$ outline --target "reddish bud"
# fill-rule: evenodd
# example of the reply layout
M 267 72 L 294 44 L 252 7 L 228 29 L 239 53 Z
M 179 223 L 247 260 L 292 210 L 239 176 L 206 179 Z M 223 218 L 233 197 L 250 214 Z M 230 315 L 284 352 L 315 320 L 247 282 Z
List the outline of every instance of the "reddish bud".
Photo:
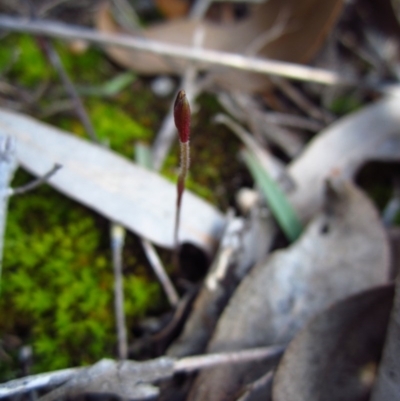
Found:
M 178 131 L 180 142 L 185 143 L 189 141 L 190 135 L 190 116 L 191 118 L 190 106 L 185 93 L 183 90 L 180 90 L 175 101 L 174 108 L 174 119 L 176 127 Z

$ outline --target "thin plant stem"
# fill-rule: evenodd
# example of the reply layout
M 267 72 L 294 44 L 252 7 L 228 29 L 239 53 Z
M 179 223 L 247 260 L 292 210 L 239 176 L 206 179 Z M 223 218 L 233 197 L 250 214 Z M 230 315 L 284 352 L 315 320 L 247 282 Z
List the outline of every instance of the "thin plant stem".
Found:
M 175 266 L 179 266 L 178 250 L 179 251 L 178 245 L 179 243 L 178 234 L 180 223 L 180 217 L 182 202 L 182 198 L 185 187 L 185 182 L 190 163 L 190 147 L 189 143 L 190 135 L 190 127 L 191 115 L 190 106 L 184 90 L 178 91 L 178 93 L 174 106 L 174 121 L 178 132 L 180 145 L 180 170 L 177 185 L 177 196 L 176 211 L 174 235 L 175 250 L 173 256 Z
M 183 193 L 185 188 L 185 183 L 187 175 L 188 170 L 190 165 L 190 149 L 189 142 L 180 142 L 180 171 L 178 179 L 177 188 L 177 197 L 176 210 L 175 227 L 174 236 L 175 248 L 179 247 L 178 246 L 178 234 L 180 222 L 180 214 L 182 202 Z

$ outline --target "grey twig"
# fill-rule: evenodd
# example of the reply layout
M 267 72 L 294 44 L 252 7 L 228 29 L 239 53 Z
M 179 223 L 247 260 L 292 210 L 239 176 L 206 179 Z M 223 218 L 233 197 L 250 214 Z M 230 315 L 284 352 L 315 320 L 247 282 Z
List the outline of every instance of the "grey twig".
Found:
M 95 132 L 94 128 L 86 111 L 82 101 L 77 92 L 63 65 L 57 52 L 50 40 L 43 40 L 43 45 L 46 53 L 51 63 L 59 75 L 68 94 L 74 103 L 75 110 L 85 129 L 89 136 L 93 142 L 99 143 L 99 140 Z
M 241 363 L 259 360 L 263 360 L 277 356 L 283 353 L 285 347 L 280 345 L 275 345 L 277 346 L 263 347 L 232 352 L 209 354 L 198 356 L 191 356 L 180 359 L 175 362 L 174 367 L 174 372 L 190 372 L 202 369 L 209 368 L 219 365 Z
M 288 178 L 286 173 L 284 167 L 280 161 L 264 148 L 260 147 L 256 141 L 242 126 L 237 123 L 231 118 L 225 114 L 219 113 L 214 117 L 214 121 L 225 125 L 233 131 L 252 153 L 254 153 L 259 161 L 265 169 L 271 176 L 271 177 L 277 181 L 286 181 Z
M 20 195 L 28 192 L 33 190 L 43 184 L 47 182 L 58 170 L 62 168 L 62 165 L 58 164 L 55 164 L 52 169 L 42 176 L 36 179 L 25 185 L 15 188 L 11 188 L 8 193 L 10 196 L 13 195 Z
M 0 385 L 0 398 L 7 397 L 41 388 L 51 387 L 61 385 L 86 368 L 69 368 L 61 370 L 45 373 L 29 376 L 13 380 Z
M 114 299 L 116 320 L 118 344 L 118 357 L 123 360 L 128 358 L 128 349 L 127 332 L 125 320 L 124 305 L 123 277 L 122 264 L 122 253 L 125 235 L 125 229 L 117 223 L 111 223 L 111 244 L 113 260 L 114 276 Z
M 334 118 L 328 111 L 321 109 L 312 103 L 306 96 L 287 80 L 282 77 L 274 76 L 276 77 L 272 77 L 272 82 L 278 86 L 297 106 L 313 118 L 322 121 L 329 123 L 333 122 Z
M 143 249 L 150 264 L 167 297 L 169 302 L 172 307 L 176 307 L 179 301 L 179 297 L 177 292 L 165 270 L 165 269 L 152 243 L 145 238 L 141 237 L 140 239 Z M 143 167 L 152 170 L 153 168 L 153 162 L 152 155 L 148 146 L 141 143 L 137 143 L 135 149 L 135 158 L 137 163 Z
M 102 33 L 91 29 L 74 26 L 51 21 L 30 21 L 23 18 L 12 17 L 2 15 L 0 19 L 0 28 L 12 31 L 26 32 L 65 39 L 81 39 L 107 46 L 113 45 L 124 48 L 134 49 L 177 58 L 195 61 L 205 64 L 211 64 L 220 65 L 236 69 L 250 71 L 263 74 L 275 75 L 298 80 L 321 83 L 327 85 L 360 85 L 359 80 L 342 77 L 339 73 L 327 70 L 285 62 L 263 59 L 255 57 L 247 57 L 237 54 L 164 43 L 140 37 L 134 37 L 127 35 Z
M 171 378 L 175 372 L 191 372 L 197 370 L 225 364 L 240 363 L 258 360 L 263 360 L 275 357 L 283 352 L 284 346 L 277 346 L 249 349 L 248 350 L 188 357 L 177 360 L 169 357 L 163 357 L 143 362 L 129 361 L 116 361 L 108 359 L 104 359 L 87 368 L 74 368 L 36 375 L 26 377 L 8 382 L 0 385 L 0 398 L 10 397 L 36 389 L 63 385 L 41 397 L 40 401 L 52 401 L 62 397 L 87 393 L 115 395 L 132 400 L 152 398 L 158 395 L 158 388 L 151 384 L 160 380 Z
M 164 268 L 159 257 L 155 250 L 153 245 L 146 239 L 142 238 L 141 241 L 145 254 L 151 265 L 160 283 L 163 288 L 169 302 L 172 307 L 176 307 L 179 301 L 179 297 L 177 292 L 171 281 L 166 273 Z

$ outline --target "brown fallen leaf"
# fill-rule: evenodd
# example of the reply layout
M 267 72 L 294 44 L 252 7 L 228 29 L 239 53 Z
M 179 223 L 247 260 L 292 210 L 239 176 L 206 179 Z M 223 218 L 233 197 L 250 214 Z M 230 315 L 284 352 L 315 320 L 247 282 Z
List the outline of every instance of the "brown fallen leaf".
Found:
M 155 173 L 140 167 L 120 155 L 31 118 L 17 113 L 0 109 L 0 131 L 15 138 L 17 142 L 17 157 L 20 164 L 34 174 L 40 176 L 49 171 L 56 162 L 64 167 L 48 181 L 57 190 L 93 209 L 105 216 L 157 244 L 170 248 L 174 246 L 173 236 L 176 190 L 174 185 Z M 224 228 L 225 220 L 221 213 L 211 205 L 189 192 L 185 196 L 182 206 L 180 237 L 181 242 L 191 242 L 204 249 L 210 251 L 216 246 Z
M 329 401 L 333 400 L 348 401 L 368 401 L 375 378 L 379 361 L 384 343 L 386 330 L 393 301 L 394 291 L 393 284 L 364 292 L 341 301 L 317 316 L 302 330 L 296 336 L 289 345 L 279 365 L 273 381 L 273 401 Z M 381 398 L 381 400 L 394 400 L 394 398 Z
M 100 31 L 110 33 L 128 33 L 161 42 L 192 46 L 197 32 L 202 32 L 203 40 L 201 47 L 208 49 L 241 54 L 248 54 L 278 60 L 303 63 L 308 61 L 314 55 L 335 22 L 342 8 L 342 0 L 327 0 L 323 2 L 315 0 L 269 0 L 261 4 L 251 6 L 249 17 L 234 24 L 227 25 L 193 21 L 184 19 L 155 25 L 137 32 L 126 32 L 113 21 L 107 3 L 102 7 L 97 16 L 96 25 Z M 109 46 L 106 51 L 114 60 L 123 66 L 144 74 L 171 74 L 182 73 L 189 64 L 185 61 L 168 59 L 162 56 L 147 53 L 140 51 L 128 51 Z M 243 89 L 253 91 L 260 91 L 268 85 L 268 81 L 265 76 L 235 71 L 229 71 L 225 69 L 213 71 L 215 82 L 230 89 Z M 272 40 L 268 40 L 268 32 L 276 28 L 279 32 Z M 281 28 L 276 27 L 281 23 Z
M 288 343 L 299 329 L 315 314 L 337 301 L 358 292 L 383 283 L 387 280 L 389 267 L 389 251 L 386 237 L 377 212 L 369 199 L 351 183 L 337 178 L 331 181 L 328 200 L 325 211 L 314 218 L 298 241 L 287 249 L 274 252 L 265 262 L 257 265 L 241 283 L 223 313 L 208 348 L 208 352 L 243 349 L 256 346 Z M 199 375 L 193 387 L 189 400 L 194 401 L 206 400 L 215 401 L 231 400 L 240 387 L 258 378 L 272 366 L 259 363 L 236 367 L 210 370 Z
M 163 15 L 169 19 L 173 19 L 175 18 L 184 17 L 188 13 L 189 9 L 189 1 L 183 0 L 155 0 L 155 5 L 156 3 L 157 8 Z

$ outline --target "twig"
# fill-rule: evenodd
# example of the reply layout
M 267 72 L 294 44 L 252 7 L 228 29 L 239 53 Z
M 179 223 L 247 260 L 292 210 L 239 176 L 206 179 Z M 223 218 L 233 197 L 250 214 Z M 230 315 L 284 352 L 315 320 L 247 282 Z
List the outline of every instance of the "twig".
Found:
M 42 176 L 36 179 L 25 185 L 15 188 L 10 188 L 8 192 L 9 197 L 10 196 L 23 194 L 33 190 L 43 184 L 47 182 L 58 170 L 62 168 L 62 165 L 58 164 L 55 164 L 52 169 Z
M 13 396 L 22 393 L 41 388 L 61 385 L 86 368 L 76 367 L 51 372 L 34 375 L 13 380 L 0 385 L 0 398 Z
M 288 81 L 280 77 L 273 77 L 272 82 L 278 86 L 299 108 L 314 118 L 326 122 L 331 122 L 335 119 L 331 114 L 324 110 L 322 110 L 315 105 L 302 93 L 296 88 Z
M 261 360 L 278 356 L 284 351 L 285 347 L 280 345 L 257 348 L 233 352 L 219 353 L 206 355 L 186 357 L 176 361 L 174 365 L 174 372 L 190 372 L 206 368 L 210 368 L 219 365 L 223 365 L 235 363 L 242 363 L 252 361 Z
M 140 240 L 147 258 L 152 268 L 164 291 L 171 306 L 176 307 L 179 302 L 179 296 L 167 274 L 163 265 L 154 247 L 151 242 L 141 237 Z M 142 166 L 151 170 L 153 169 L 153 161 L 148 147 L 144 144 L 138 143 L 135 147 L 135 158 L 137 163 Z
M 49 40 L 42 40 L 43 47 L 51 63 L 56 70 L 60 77 L 67 92 L 74 103 L 75 110 L 85 129 L 92 141 L 99 144 L 99 140 L 95 132 L 94 128 L 86 111 L 82 101 L 79 96 L 72 82 L 63 66 L 58 54 L 53 45 Z
M 172 307 L 176 307 L 179 301 L 179 297 L 169 277 L 166 273 L 161 261 L 152 244 L 147 240 L 143 238 L 141 242 L 145 253 L 157 277 L 163 288 L 169 302 Z
M 274 358 L 283 352 L 284 347 L 279 345 L 231 352 L 188 357 L 179 359 L 164 357 L 143 362 L 129 361 L 122 361 L 118 362 L 108 359 L 104 359 L 87 368 L 73 368 L 26 377 L 8 382 L 0 385 L 0 398 L 14 396 L 35 389 L 53 386 L 65 383 L 62 387 L 57 388 L 40 399 L 48 401 L 63 397 L 67 395 L 71 396 L 87 392 L 102 394 L 108 394 L 127 395 L 131 392 L 129 399 L 144 399 L 157 395 L 156 389 L 150 383 L 173 377 L 173 373 L 188 372 L 220 365 L 262 360 Z
M 235 217 L 232 209 L 228 211 L 226 217 L 226 225 L 218 249 L 202 286 L 196 298 L 190 314 L 180 335 L 169 348 L 167 354 L 178 358 L 203 353 L 221 314 L 238 284 L 253 266 L 265 258 L 276 232 L 274 224 L 262 217 L 258 206 L 254 206 L 248 214 L 248 218 Z
M 270 123 L 264 119 L 264 112 L 261 107 L 254 98 L 248 94 L 235 92 L 233 95 L 236 102 L 243 110 L 245 116 L 245 120 L 252 129 L 253 133 L 268 139 L 268 141 L 277 145 L 287 154 L 292 157 L 296 156 L 304 146 L 299 136 L 283 128 Z
M 262 113 L 262 117 L 267 123 L 279 125 L 296 128 L 307 130 L 313 132 L 318 132 L 324 128 L 324 124 L 306 117 L 283 113 L 277 112 L 270 111 Z
M 0 19 L 0 28 L 12 31 L 27 32 L 35 34 L 68 39 L 81 39 L 107 46 L 113 45 L 124 48 L 134 49 L 157 54 L 189 60 L 201 62 L 201 64 L 211 64 L 220 65 L 236 69 L 250 71 L 263 74 L 275 75 L 298 80 L 313 82 L 329 85 L 361 85 L 358 79 L 346 78 L 335 72 L 323 69 L 310 67 L 291 63 L 244 56 L 238 54 L 201 49 L 156 41 L 139 37 L 134 37 L 127 35 L 103 33 L 91 29 L 50 21 L 28 21 L 22 18 L 12 17 L 2 15 Z
M 111 245 L 113 258 L 114 280 L 114 300 L 116 319 L 118 346 L 118 353 L 119 359 L 127 359 L 128 355 L 128 349 L 127 332 L 125 320 L 124 305 L 123 277 L 122 266 L 122 252 L 125 235 L 125 229 L 117 223 L 111 223 Z
M 282 183 L 290 179 L 287 175 L 281 162 L 265 149 L 262 148 L 248 132 L 231 118 L 225 114 L 220 113 L 215 116 L 214 121 L 223 124 L 232 130 L 237 136 L 257 158 L 264 168 L 270 175 L 275 180 Z

